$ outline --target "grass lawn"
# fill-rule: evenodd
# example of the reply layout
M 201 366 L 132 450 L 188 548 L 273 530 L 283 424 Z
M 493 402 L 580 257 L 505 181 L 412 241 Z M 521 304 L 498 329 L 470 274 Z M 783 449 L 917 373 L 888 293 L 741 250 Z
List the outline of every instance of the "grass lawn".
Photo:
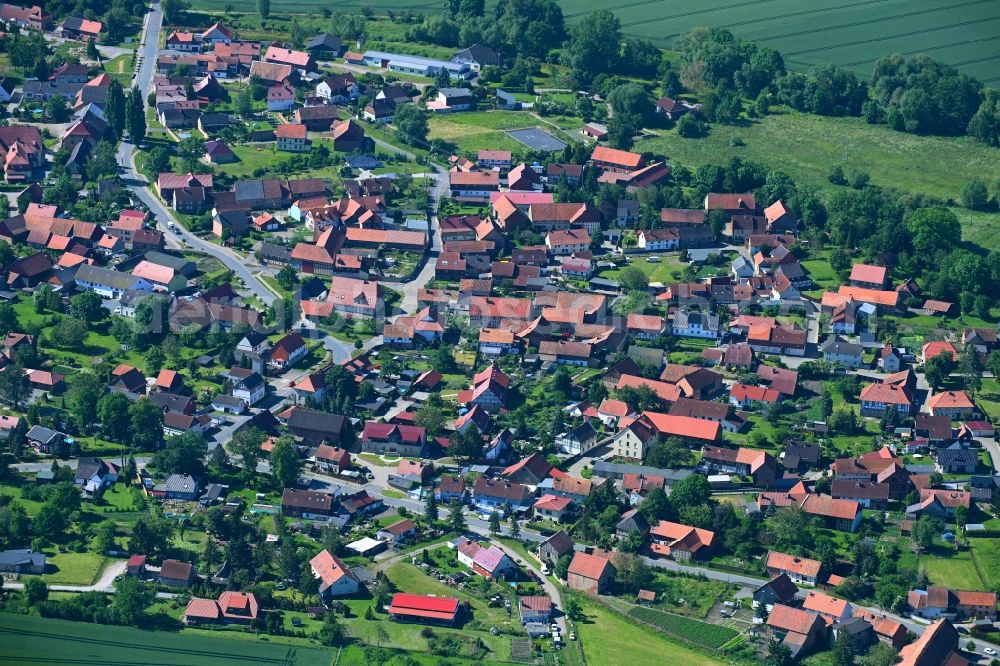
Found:
M 1000 383 L 995 379 L 983 379 L 981 390 L 977 395 L 977 401 L 992 421 L 1000 416 Z
M 96 580 L 105 563 L 106 557 L 93 552 L 74 553 L 70 552 L 50 554 L 51 551 L 47 553 L 49 567 L 54 568 L 54 572 L 42 575 L 42 579 L 49 584 L 90 585 Z
M 387 573 L 390 579 L 399 590 L 412 593 L 455 597 L 470 604 L 473 610 L 473 619 L 486 628 L 499 627 L 503 635 L 494 637 L 486 631 L 474 630 L 466 626 L 459 636 L 473 636 L 483 641 L 489 651 L 486 659 L 490 661 L 506 661 L 510 655 L 510 635 L 512 631 L 520 632 L 520 623 L 511 619 L 501 608 L 490 608 L 479 598 L 460 589 L 452 588 L 426 575 L 411 564 L 403 562 L 393 565 Z M 388 620 L 385 615 L 377 615 L 378 621 L 349 621 L 349 630 L 354 638 L 373 643 L 377 642 L 380 628 L 389 637 L 382 642 L 388 646 L 427 651 L 427 640 L 420 635 L 422 625 L 400 624 Z M 434 628 L 435 633 L 445 633 L 445 630 Z M 363 617 L 363 610 L 359 615 Z
M 839 276 L 825 259 L 815 259 L 801 261 L 802 266 L 806 271 L 811 279 L 820 287 L 824 289 L 834 289 L 841 284 Z
M 630 264 L 623 264 L 617 268 L 604 271 L 599 276 L 610 279 L 618 280 L 623 269 L 627 266 L 632 266 L 638 268 L 645 274 L 650 282 L 660 282 L 667 285 L 681 279 L 685 265 L 674 255 L 666 255 L 661 257 L 659 261 L 652 262 L 646 257 L 633 258 Z
M 126 627 L 103 625 L 0 613 L 0 634 L 9 637 L 0 640 L 0 660 L 12 663 L 53 664 L 121 664 L 144 663 L 165 666 L 186 666 L 197 663 L 210 663 L 220 666 L 243 666 L 247 663 L 305 666 L 328 666 L 332 661 L 334 652 L 328 649 L 305 647 L 304 641 L 292 646 L 286 642 L 267 642 L 250 634 L 241 634 L 242 641 L 227 638 L 226 633 L 184 629 L 181 633 L 152 632 Z
M 713 125 L 709 135 L 699 139 L 682 139 L 672 130 L 662 132 L 660 137 L 637 142 L 635 151 L 653 150 L 692 168 L 705 164 L 726 164 L 734 155 L 785 171 L 799 184 L 805 183 L 826 188 L 832 187 L 826 179 L 830 166 L 841 165 L 846 171 L 863 170 L 870 172 L 873 184 L 957 199 L 964 184 L 974 177 L 993 183 L 1000 175 L 1000 152 L 966 137 L 951 138 L 899 133 L 881 125 L 869 125 L 859 118 L 834 118 L 793 112 L 789 112 L 735 125 Z M 747 145 L 735 148 L 730 141 L 740 137 Z M 784 147 L 780 152 L 772 149 L 777 145 Z
M 583 646 L 587 664 L 591 666 L 619 666 L 623 664 L 650 664 L 671 663 L 689 666 L 712 666 L 726 662 L 670 641 L 664 636 L 646 627 L 635 624 L 600 606 L 592 603 L 583 603 L 585 619 L 574 624 Z
M 131 79 L 131 75 L 133 70 L 134 54 L 129 53 L 119 55 L 104 63 L 104 71 L 127 87 Z
M 987 584 L 983 589 L 994 590 L 1000 587 L 1000 539 L 989 538 L 969 539 L 972 549 L 973 559 L 979 571 Z
M 452 116 L 432 116 L 429 120 L 429 139 L 441 138 L 456 145 L 460 152 L 472 154 L 485 149 L 508 150 L 514 153 L 525 150 L 525 146 L 507 135 L 499 129 L 489 125 L 479 126 L 470 123 L 454 122 L 459 113 Z M 532 122 L 519 122 L 516 126 L 522 127 L 531 126 Z M 525 118 L 524 121 L 532 121 L 533 119 Z M 470 115 L 487 115 L 476 113 Z
M 934 552 L 922 554 L 919 558 L 918 565 L 926 569 L 930 581 L 936 584 L 945 585 L 953 589 L 966 590 L 984 590 L 992 588 L 985 585 L 978 575 L 972 556 L 971 551 L 957 552 L 949 548 L 935 547 Z M 984 557 L 981 550 L 978 561 L 983 562 L 991 558 Z

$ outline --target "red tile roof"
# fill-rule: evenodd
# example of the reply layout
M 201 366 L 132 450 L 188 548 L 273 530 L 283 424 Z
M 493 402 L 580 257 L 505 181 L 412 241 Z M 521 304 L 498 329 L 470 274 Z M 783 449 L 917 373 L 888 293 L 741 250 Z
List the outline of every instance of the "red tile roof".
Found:
M 766 567 L 771 569 L 794 573 L 801 576 L 814 578 L 818 576 L 822 565 L 819 561 L 806 558 L 802 558 L 788 554 L 775 551 L 769 551 L 767 556 Z
M 459 602 L 456 598 L 402 593 L 395 593 L 392 598 L 388 611 L 391 615 L 395 615 L 442 620 L 454 620 L 459 610 Z
M 603 557 L 582 552 L 576 552 L 571 562 L 567 574 L 576 575 L 598 581 L 609 566 L 613 566 L 609 560 Z
M 715 441 L 719 438 L 721 430 L 721 424 L 690 417 L 671 415 L 647 411 L 642 414 L 653 426 L 660 435 L 683 437 L 711 441 Z
M 878 266 L 859 263 L 853 265 L 849 280 L 853 281 L 877 284 L 884 283 L 886 276 L 886 268 L 882 266 Z

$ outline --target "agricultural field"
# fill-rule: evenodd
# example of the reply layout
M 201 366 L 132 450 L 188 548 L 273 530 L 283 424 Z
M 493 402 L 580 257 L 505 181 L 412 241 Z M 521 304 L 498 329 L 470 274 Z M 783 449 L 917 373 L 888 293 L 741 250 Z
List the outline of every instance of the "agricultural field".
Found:
M 875 59 L 896 52 L 907 54 L 926 53 L 990 84 L 1000 83 L 1000 36 L 1000 4 L 989 0 L 860 0 L 846 3 L 829 0 L 770 0 L 766 3 L 713 0 L 693 6 L 682 0 L 630 0 L 610 7 L 621 20 L 623 33 L 646 38 L 667 49 L 675 37 L 695 27 L 727 27 L 738 36 L 781 50 L 788 68 L 803 70 L 830 61 L 870 75 Z M 421 0 L 345 0 L 334 4 L 328 0 L 273 0 L 271 14 L 290 12 L 313 15 L 326 6 L 341 12 L 359 12 L 363 6 L 376 11 L 428 13 L 443 11 L 444 3 Z M 594 10 L 610 8 L 600 0 L 561 1 L 567 23 L 572 24 Z M 192 8 L 219 11 L 233 5 L 225 0 L 192 0 Z M 487 2 L 488 11 L 496 2 Z
M 0 661 L 43 665 L 78 664 L 123 664 L 144 663 L 165 666 L 187 666 L 198 663 L 211 663 L 220 666 L 243 666 L 247 664 L 311 666 L 329 666 L 334 652 L 327 650 L 253 640 L 236 640 L 183 633 L 149 632 L 131 628 L 83 623 L 3 613 L 0 617 Z

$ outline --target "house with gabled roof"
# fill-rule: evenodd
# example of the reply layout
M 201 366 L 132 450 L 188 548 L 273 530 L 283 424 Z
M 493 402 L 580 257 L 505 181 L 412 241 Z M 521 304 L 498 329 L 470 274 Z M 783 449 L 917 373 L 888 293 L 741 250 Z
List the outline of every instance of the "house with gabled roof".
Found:
M 310 560 L 310 568 L 314 576 L 319 582 L 318 593 L 325 603 L 334 598 L 356 595 L 359 591 L 361 586 L 359 578 L 342 560 L 327 550 L 323 550 Z
M 507 394 L 510 382 L 510 378 L 501 370 L 495 366 L 491 366 L 474 375 L 471 389 L 460 391 L 458 397 L 458 404 L 473 406 L 478 405 L 490 413 L 497 413 L 506 407 L 507 401 Z
M 509 481 L 531 485 L 537 485 L 552 472 L 553 467 L 544 456 L 536 452 L 524 458 L 518 462 L 506 468 L 501 472 L 501 476 Z
M 823 643 L 826 635 L 826 627 L 824 622 L 818 614 L 776 603 L 767 619 L 766 626 L 771 639 L 780 642 L 787 647 L 793 660 L 797 660 L 807 655 L 815 648 Z
M 599 594 L 607 590 L 613 582 L 616 569 L 610 560 L 602 556 L 580 552 L 576 552 L 570 564 L 567 575 L 567 585 L 572 589 L 595 594 Z
M 659 520 L 649 529 L 650 547 L 650 552 L 655 556 L 665 557 L 677 560 L 684 561 L 706 557 L 713 547 L 715 535 L 712 531 L 663 520 Z
M 765 583 L 753 591 L 753 608 L 763 605 L 768 612 L 772 611 L 774 605 L 779 603 L 786 605 L 793 603 L 798 592 L 798 588 L 787 574 L 782 573 Z
M 516 509 L 528 507 L 533 494 L 529 488 L 522 484 L 512 482 L 506 479 L 496 480 L 481 477 L 476 480 L 472 493 L 472 501 L 477 507 L 488 510 L 499 509 L 509 504 Z
M 736 449 L 732 449 L 716 446 L 705 446 L 702 452 L 702 461 L 710 465 L 719 472 L 752 477 L 756 486 L 767 488 L 773 485 L 777 472 L 775 459 L 769 452 L 742 447 Z
M 768 573 L 775 576 L 785 574 L 793 581 L 799 584 L 806 584 L 815 585 L 819 580 L 822 566 L 819 561 L 787 554 L 772 550 L 768 552 L 765 565 Z

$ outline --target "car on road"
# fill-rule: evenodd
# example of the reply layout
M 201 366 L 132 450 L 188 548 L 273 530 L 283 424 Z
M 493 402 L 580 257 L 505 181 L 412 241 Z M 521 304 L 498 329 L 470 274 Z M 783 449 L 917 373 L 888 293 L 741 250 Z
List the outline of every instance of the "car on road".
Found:
M 991 647 L 987 647 L 983 650 L 984 654 L 992 656 L 997 654 L 997 650 Z

